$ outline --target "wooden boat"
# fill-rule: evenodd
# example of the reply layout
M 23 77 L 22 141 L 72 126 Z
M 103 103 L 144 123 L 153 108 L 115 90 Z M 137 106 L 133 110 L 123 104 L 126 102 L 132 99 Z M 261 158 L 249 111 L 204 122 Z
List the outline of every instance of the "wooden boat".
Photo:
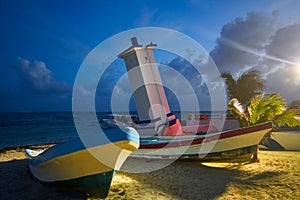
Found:
M 176 133 L 175 137 L 171 131 L 171 135 L 157 136 L 140 136 L 140 146 L 139 150 L 132 154 L 130 157 L 140 158 L 163 159 L 182 159 L 206 161 L 216 161 L 239 162 L 243 162 L 249 160 L 264 136 L 267 133 L 271 130 L 272 126 L 271 122 L 249 127 L 240 128 L 236 120 L 225 120 L 223 131 L 219 131 L 215 126 L 207 124 L 208 120 L 204 120 L 207 122 L 197 125 L 181 126 L 182 133 Z M 130 124 L 123 122 L 125 123 L 118 122 L 118 126 L 122 127 L 125 124 Z M 138 123 L 134 128 L 139 132 L 139 127 Z M 214 119 L 214 123 L 218 123 L 218 119 Z M 128 116 L 127 117 L 123 117 L 123 119 L 130 119 Z M 120 117 L 114 119 L 118 120 Z
M 269 149 L 280 150 L 299 151 L 300 151 L 300 131 L 279 131 L 277 132 L 273 132 L 271 133 L 271 137 L 267 142 L 267 146 Z
M 300 126 L 293 127 L 289 127 L 285 126 L 283 127 L 281 127 L 277 130 L 272 132 L 270 137 L 265 141 L 264 142 L 264 148 L 274 150 L 281 150 L 296 151 L 300 151 Z M 299 120 L 300 120 L 300 116 L 296 116 L 295 118 Z
M 132 128 L 123 128 L 123 130 L 116 128 L 118 129 L 107 130 L 103 136 L 90 136 L 90 145 L 88 146 L 84 145 L 79 138 L 74 139 L 66 142 L 60 143 L 48 149 L 41 151 L 37 151 L 28 149 L 25 151 L 29 159 L 29 168 L 35 178 L 42 182 L 59 184 L 73 188 L 103 198 L 107 196 L 113 176 L 116 170 L 118 170 L 129 155 L 139 147 L 139 134 Z
M 252 155 L 256 150 L 260 142 L 266 133 L 272 130 L 272 122 L 268 122 L 262 124 L 220 132 L 215 132 L 198 135 L 193 135 L 183 134 L 175 136 L 163 136 L 141 137 L 140 140 L 140 146 L 137 151 L 130 155 L 130 157 L 135 158 L 165 159 L 184 159 L 206 161 L 242 162 L 250 160 Z

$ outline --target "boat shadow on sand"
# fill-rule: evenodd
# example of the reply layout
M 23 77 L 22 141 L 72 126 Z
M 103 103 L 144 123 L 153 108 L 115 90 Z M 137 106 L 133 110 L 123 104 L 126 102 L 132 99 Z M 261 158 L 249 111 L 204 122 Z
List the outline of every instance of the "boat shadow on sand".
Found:
M 242 171 L 237 168 L 246 164 L 231 165 L 231 167 L 220 168 L 207 166 L 197 162 L 177 161 L 161 169 L 156 171 L 145 173 L 135 173 L 121 172 L 119 173 L 136 180 L 134 183 L 117 183 L 112 186 L 107 199 L 125 198 L 134 199 L 142 199 L 149 191 L 155 194 L 178 199 L 213 199 L 221 195 L 225 192 L 230 184 L 238 184 L 251 187 L 255 181 L 264 180 L 269 177 L 277 176 L 279 174 L 272 172 L 263 172 L 254 176 L 250 176 L 246 178 Z M 67 189 L 57 185 L 42 184 L 32 177 L 27 165 L 28 161 L 24 159 L 22 160 L 16 160 L 0 162 L 0 183 L 2 186 L 0 190 L 0 198 L 5 199 L 88 199 L 86 195 L 76 191 Z M 89 199 L 93 199 L 91 196 Z
M 28 167 L 28 159 L 23 159 L 21 160 L 13 160 L 4 162 L 0 162 L 0 182 L 1 186 L 0 193 L 0 199 L 68 199 L 79 199 L 86 199 L 86 195 L 83 194 L 76 191 L 70 190 L 66 188 L 60 187 L 53 185 L 45 184 L 41 183 L 32 176 Z

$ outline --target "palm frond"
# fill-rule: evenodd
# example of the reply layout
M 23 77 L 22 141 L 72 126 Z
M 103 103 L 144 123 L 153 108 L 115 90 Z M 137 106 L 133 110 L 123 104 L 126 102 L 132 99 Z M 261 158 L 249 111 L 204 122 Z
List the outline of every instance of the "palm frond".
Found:
M 248 126 L 249 124 L 249 120 L 248 115 L 244 112 L 244 108 L 242 106 L 239 102 L 238 99 L 235 98 L 231 100 L 230 101 L 228 104 L 228 110 L 229 110 L 231 115 L 236 116 L 239 120 L 240 126 L 245 127 L 243 126 Z
M 275 125 L 280 126 L 278 127 L 286 126 L 293 127 L 300 126 L 300 120 L 299 120 L 294 117 L 300 115 L 300 111 L 296 109 L 290 109 L 283 112 L 283 113 L 275 117 L 274 120 Z
M 264 113 L 261 117 L 261 118 L 260 122 L 269 121 L 273 120 L 275 117 L 281 114 L 285 111 L 285 102 L 283 98 L 282 98 L 280 94 L 269 94 L 263 101 L 261 107 Z
M 241 126 L 246 126 L 253 125 L 269 121 L 274 121 L 273 126 L 275 130 L 276 127 L 287 126 L 293 127 L 300 126 L 300 120 L 295 118 L 295 116 L 300 116 L 300 111 L 297 109 L 285 109 L 285 101 L 280 94 L 270 94 L 265 96 L 264 92 L 260 94 L 255 96 L 251 98 L 249 104 L 246 108 L 246 112 L 244 112 L 244 109 L 241 109 L 242 106 L 237 99 L 233 99 L 229 102 L 228 107 L 231 113 L 238 117 Z
M 230 98 L 237 98 L 243 104 L 245 104 L 249 102 L 251 97 L 253 97 L 258 91 L 263 89 L 265 81 L 260 77 L 259 71 L 255 70 L 251 70 L 249 71 L 244 73 L 236 80 L 234 79 L 232 75 L 228 73 L 224 73 L 220 76 L 225 79 L 225 82 L 227 86 L 227 93 L 229 94 Z
M 249 113 L 250 123 L 251 125 L 256 124 L 260 121 L 261 121 L 261 118 L 266 111 L 266 107 L 263 106 L 264 93 L 261 94 L 256 96 L 252 98 L 251 99 L 249 104 L 247 108 Z
M 222 73 L 221 76 L 224 80 L 225 78 L 225 83 L 227 87 L 227 93 L 229 94 L 230 98 L 233 98 L 237 96 L 235 96 L 236 90 L 236 82 L 232 75 L 229 73 Z

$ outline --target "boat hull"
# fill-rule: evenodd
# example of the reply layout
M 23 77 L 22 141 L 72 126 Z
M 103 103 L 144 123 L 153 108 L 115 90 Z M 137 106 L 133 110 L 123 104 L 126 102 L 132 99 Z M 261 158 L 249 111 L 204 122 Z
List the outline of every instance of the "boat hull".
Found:
M 259 125 L 216 133 L 211 133 L 206 135 L 186 136 L 176 136 L 172 137 L 164 136 L 155 136 L 148 138 L 141 138 L 140 144 L 140 148 L 129 157 L 142 158 L 171 159 L 185 159 L 205 161 L 221 160 L 232 161 L 236 161 L 240 160 L 242 162 L 250 159 L 251 156 L 266 133 L 272 129 L 272 123 L 265 123 Z
M 110 171 L 98 174 L 82 177 L 69 180 L 55 182 L 51 182 L 51 183 L 47 182 L 47 184 L 55 184 L 56 186 L 69 188 L 72 189 L 91 194 L 100 198 L 104 198 L 108 195 L 113 177 L 115 173 L 115 170 L 111 170 L 113 171 Z
M 56 183 L 87 192 L 99 197 L 104 198 L 108 193 L 113 175 L 115 170 L 119 170 L 129 155 L 139 147 L 139 137 L 137 132 L 133 128 L 129 128 L 123 131 L 119 129 L 108 130 L 111 135 L 107 135 L 100 141 L 95 141 L 92 146 L 87 147 L 81 142 L 80 138 L 58 144 L 42 152 L 36 152 L 33 150 L 26 150 L 26 153 L 29 158 L 29 168 L 34 177 L 40 181 L 46 183 Z M 100 138 L 88 138 L 92 141 Z
M 210 153 L 206 154 L 197 154 L 199 155 L 191 154 L 186 154 L 180 157 L 180 160 L 193 160 L 207 162 L 245 162 L 251 160 L 252 157 L 254 152 L 257 150 L 258 145 L 252 145 L 254 146 L 250 146 L 232 150 L 217 152 Z
M 272 132 L 271 135 L 271 139 L 275 140 L 284 150 L 296 151 L 300 151 L 300 131 L 285 131 L 283 132 Z
M 41 181 L 46 182 L 53 182 L 58 181 L 69 180 L 77 178 L 91 175 L 98 174 L 111 171 L 115 169 L 119 169 L 124 160 L 128 157 L 131 152 L 132 152 L 131 145 L 133 145 L 133 148 L 137 148 L 129 141 L 121 141 L 119 142 L 111 143 L 70 153 L 53 158 L 44 162 L 30 162 L 29 167 L 32 173 L 35 177 Z M 126 146 L 128 146 L 126 150 Z

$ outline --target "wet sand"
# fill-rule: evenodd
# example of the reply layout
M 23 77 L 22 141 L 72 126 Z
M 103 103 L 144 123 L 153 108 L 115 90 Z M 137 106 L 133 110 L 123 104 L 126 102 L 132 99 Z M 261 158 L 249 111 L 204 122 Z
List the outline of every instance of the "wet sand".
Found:
M 300 199 L 300 152 L 280 151 L 271 151 L 261 150 L 259 154 L 260 162 L 254 163 L 230 164 L 232 163 L 211 163 L 189 162 L 177 161 L 170 165 L 157 171 L 145 173 L 132 173 L 118 172 L 115 176 L 112 183 L 109 195 L 106 199 L 194 199 Z M 27 161 L 24 152 L 24 148 L 6 149 L 0 152 L 0 199 L 97 199 L 78 192 L 51 185 L 42 184 L 32 177 L 27 167 Z

